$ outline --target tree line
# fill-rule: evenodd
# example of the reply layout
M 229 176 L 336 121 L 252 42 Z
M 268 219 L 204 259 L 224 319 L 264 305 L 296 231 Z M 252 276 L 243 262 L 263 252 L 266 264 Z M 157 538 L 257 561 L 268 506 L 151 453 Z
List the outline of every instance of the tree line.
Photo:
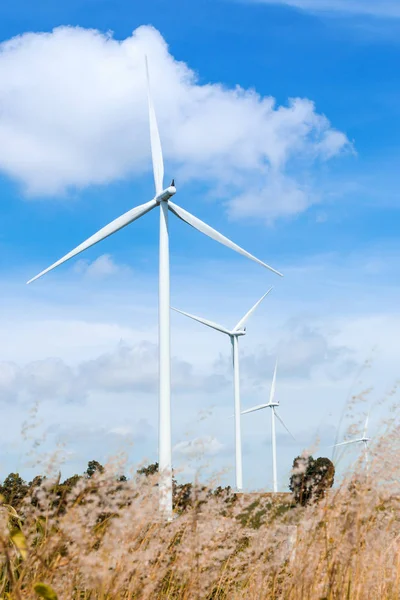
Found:
M 292 493 L 294 503 L 303 506 L 320 500 L 334 483 L 335 468 L 332 462 L 327 458 L 322 457 L 315 459 L 311 456 L 302 455 L 294 459 L 288 487 Z M 42 476 L 36 476 L 29 484 L 17 473 L 10 473 L 0 485 L 0 501 L 17 509 L 27 497 L 31 498 L 31 502 L 35 502 L 35 492 L 42 484 L 46 478 Z M 69 494 L 81 479 L 92 479 L 96 473 L 104 473 L 104 468 L 97 460 L 90 460 L 84 474 L 72 476 L 61 482 L 61 476 L 50 485 L 56 503 L 58 502 L 61 508 L 65 504 Z M 173 497 L 175 510 L 181 511 L 193 505 L 195 494 L 195 488 L 193 483 L 187 483 L 179 484 L 174 476 L 173 481 Z M 223 497 L 228 502 L 235 502 L 237 495 L 230 486 L 224 487 L 219 486 L 213 490 L 208 490 L 209 494 Z M 158 463 L 153 463 L 137 470 L 137 474 L 145 477 L 156 476 L 158 472 Z M 126 475 L 121 475 L 116 478 L 116 485 L 120 485 L 127 481 Z M 205 491 L 206 487 L 202 485 L 201 490 Z

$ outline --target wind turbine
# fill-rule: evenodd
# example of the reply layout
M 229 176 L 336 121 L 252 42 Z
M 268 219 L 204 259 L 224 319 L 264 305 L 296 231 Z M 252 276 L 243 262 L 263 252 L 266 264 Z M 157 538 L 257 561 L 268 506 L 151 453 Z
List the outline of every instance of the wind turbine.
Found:
M 364 452 L 366 467 L 368 471 L 369 462 L 368 445 L 372 438 L 367 437 L 368 426 L 369 420 L 369 414 L 368 412 L 366 419 L 363 432 L 362 437 L 342 442 L 334 445 L 333 448 L 337 447 L 342 446 L 360 443 L 364 444 Z
M 148 202 L 133 208 L 104 227 L 59 260 L 26 283 L 30 283 L 143 216 L 156 207 L 160 207 L 159 244 L 159 432 L 160 508 L 168 520 L 172 518 L 172 474 L 171 451 L 170 367 L 170 275 L 168 211 L 172 212 L 175 216 L 207 236 L 261 265 L 278 275 L 283 275 L 257 258 L 199 219 L 170 200 L 176 192 L 174 179 L 169 187 L 163 188 L 164 168 L 162 151 L 155 111 L 150 91 L 149 69 L 146 56 L 146 70 L 151 150 L 155 189 L 155 196 Z
M 232 330 L 226 328 L 216 323 L 171 307 L 175 311 L 186 316 L 211 328 L 229 336 L 232 344 L 233 371 L 234 373 L 234 408 L 235 430 L 235 465 L 236 487 L 239 491 L 243 489 L 242 455 L 241 440 L 240 405 L 240 388 L 239 365 L 238 339 L 246 334 L 245 324 L 249 318 L 254 312 L 265 297 L 273 290 L 272 286 L 256 303 L 237 324 Z
M 246 414 L 258 411 L 267 408 L 271 408 L 271 428 L 272 450 L 273 483 L 273 488 L 275 493 L 278 493 L 277 476 L 277 468 L 276 445 L 276 438 L 275 417 L 278 419 L 289 434 L 294 439 L 294 437 L 288 429 L 276 410 L 280 403 L 274 400 L 275 395 L 276 385 L 277 365 L 278 363 L 276 362 L 271 386 L 269 402 L 266 404 L 259 405 L 241 412 L 242 414 Z

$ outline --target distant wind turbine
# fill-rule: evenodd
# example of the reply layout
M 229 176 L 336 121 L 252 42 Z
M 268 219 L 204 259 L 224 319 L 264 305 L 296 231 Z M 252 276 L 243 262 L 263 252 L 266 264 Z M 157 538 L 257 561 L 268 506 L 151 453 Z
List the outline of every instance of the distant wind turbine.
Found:
M 276 494 L 278 492 L 277 475 L 277 467 L 276 444 L 276 439 L 275 416 L 280 422 L 292 438 L 295 439 L 277 412 L 277 407 L 279 407 L 279 403 L 274 400 L 276 388 L 277 362 L 276 362 L 271 386 L 269 402 L 266 404 L 262 404 L 246 410 L 241 413 L 246 414 L 265 409 L 266 408 L 271 408 L 271 429 L 272 451 L 273 482 L 273 489 Z
M 349 445 L 353 444 L 362 443 L 364 447 L 364 452 L 366 468 L 368 469 L 369 463 L 368 444 L 371 440 L 371 438 L 367 437 L 368 426 L 369 422 L 369 412 L 368 412 L 365 423 L 363 432 L 362 437 L 342 442 L 334 445 L 334 448 L 341 446 Z
M 170 381 L 170 272 L 168 222 L 168 211 L 202 233 L 281 276 L 279 272 L 252 255 L 211 227 L 169 200 L 176 192 L 174 179 L 169 187 L 163 189 L 164 167 L 162 151 L 158 127 L 150 89 L 148 65 L 146 57 L 146 67 L 151 151 L 156 194 L 152 200 L 130 210 L 107 225 L 52 265 L 27 282 L 29 284 L 50 271 L 138 219 L 156 207 L 160 206 L 159 253 L 159 430 L 160 508 L 169 520 L 172 516 L 172 483 L 171 438 Z
M 243 489 L 242 455 L 241 440 L 240 401 L 239 351 L 238 350 L 238 338 L 246 334 L 246 329 L 244 325 L 266 296 L 273 290 L 272 286 L 257 302 L 236 325 L 232 330 L 230 330 L 216 323 L 171 307 L 175 311 L 218 331 L 229 336 L 232 344 L 233 369 L 234 377 L 234 408 L 235 430 L 235 465 L 236 487 L 239 491 Z

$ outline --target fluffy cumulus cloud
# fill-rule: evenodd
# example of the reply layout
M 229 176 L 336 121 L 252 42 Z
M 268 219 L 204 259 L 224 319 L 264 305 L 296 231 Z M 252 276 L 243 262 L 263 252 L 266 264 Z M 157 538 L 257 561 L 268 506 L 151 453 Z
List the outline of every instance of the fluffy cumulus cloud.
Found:
M 347 13 L 372 15 L 385 17 L 400 17 L 400 6 L 398 0 L 308 0 L 254 0 L 270 4 L 283 4 L 311 11 L 327 11 Z
M 265 182 L 260 182 L 261 187 L 248 190 L 245 192 L 236 196 L 227 204 L 228 212 L 232 218 L 264 218 L 268 221 L 272 221 L 278 217 L 290 217 L 305 211 L 309 206 L 319 201 L 319 197 L 317 193 L 311 189 L 308 185 L 278 172 L 271 174 Z
M 224 197 L 237 198 L 250 180 L 254 189 L 242 199 L 242 208 L 234 201 L 231 214 L 246 213 L 246 205 L 250 215 L 257 213 L 252 196 L 258 198 L 267 218 L 301 212 L 316 200 L 305 183 L 286 176 L 301 171 L 298 167 L 330 159 L 350 147 L 346 136 L 332 127 L 328 119 L 317 111 L 312 101 L 298 98 L 291 99 L 283 106 L 278 106 L 274 99 L 240 87 L 228 88 L 219 83 L 200 84 L 195 73 L 185 64 L 174 59 L 159 31 L 144 25 L 122 42 L 95 30 L 62 26 L 49 33 L 27 33 L 0 44 L 0 170 L 21 183 L 28 195 L 45 195 L 62 193 L 69 189 L 107 183 L 149 171 L 150 152 L 145 82 L 144 55 L 149 57 L 153 94 L 169 173 L 176 175 L 181 181 L 200 179 Z M 280 195 L 279 203 L 270 200 L 278 191 Z

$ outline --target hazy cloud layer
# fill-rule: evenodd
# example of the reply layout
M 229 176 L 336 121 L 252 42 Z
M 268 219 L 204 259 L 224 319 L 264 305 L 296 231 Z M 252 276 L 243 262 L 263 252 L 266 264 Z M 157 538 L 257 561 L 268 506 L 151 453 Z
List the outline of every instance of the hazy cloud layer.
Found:
M 398 0 L 253 0 L 257 2 L 269 4 L 283 4 L 315 12 L 338 12 L 350 14 L 362 14 L 383 17 L 400 17 L 400 6 Z
M 81 362 L 77 367 L 71 368 L 62 359 L 50 358 L 31 362 L 22 367 L 10 362 L 0 362 L 0 401 L 33 401 L 58 400 L 82 402 L 90 392 L 117 393 L 130 392 L 156 394 L 158 387 L 158 345 L 148 342 L 142 342 L 132 346 L 121 342 L 112 352 L 106 353 L 93 360 Z M 172 391 L 176 393 L 216 393 L 230 384 L 224 374 L 198 372 L 190 362 L 172 357 Z
M 27 33 L 0 44 L 0 170 L 20 182 L 29 195 L 59 194 L 71 187 L 80 188 L 94 184 L 104 184 L 150 170 L 150 151 L 145 83 L 144 54 L 149 56 L 153 92 L 166 159 L 170 164 L 167 170 L 182 179 L 200 180 L 212 186 L 221 197 L 241 197 L 241 202 L 233 201 L 231 212 L 233 216 L 247 214 L 257 217 L 260 210 L 267 219 L 301 212 L 316 200 L 305 183 L 295 177 L 287 178 L 287 171 L 296 172 L 294 166 L 310 166 L 317 161 L 327 161 L 349 147 L 347 136 L 331 127 L 327 117 L 318 113 L 312 101 L 298 98 L 290 99 L 285 106 L 277 106 L 273 97 L 262 97 L 255 91 L 237 87 L 229 89 L 218 83 L 200 85 L 194 72 L 187 65 L 174 59 L 160 33 L 152 27 L 144 26 L 134 31 L 131 37 L 121 41 L 95 30 L 62 26 L 51 33 Z M 259 198 L 259 208 L 254 207 L 254 197 Z
M 43 295 L 37 306 L 29 296 L 10 295 L 10 289 L 4 285 L 2 320 L 2 361 L 0 365 L 0 403 L 9 425 L 3 433 L 0 473 L 25 469 L 25 450 L 20 433 L 24 421 L 30 422 L 29 410 L 33 402 L 38 401 L 38 427 L 30 433 L 32 445 L 45 429 L 48 437 L 41 447 L 52 452 L 58 441 L 65 442 L 66 459 L 63 475 L 82 471 L 91 457 L 103 461 L 108 455 L 126 447 L 131 464 L 157 459 L 158 399 L 157 303 L 151 304 L 148 295 L 137 297 L 137 285 L 143 290 L 144 280 L 133 281 L 134 288 L 113 289 L 112 308 L 106 293 L 110 282 L 101 278 L 96 285 L 74 281 L 57 288 L 57 297 Z M 334 436 L 326 428 L 336 432 L 346 398 L 367 388 L 373 388 L 367 403 L 380 401 L 397 378 L 400 331 L 398 288 L 392 281 L 398 265 L 397 254 L 387 254 L 383 272 L 364 252 L 358 257 L 325 257 L 289 270 L 290 275 L 249 321 L 248 335 L 240 341 L 242 405 L 245 409 L 267 400 L 276 356 L 279 360 L 277 388 L 281 416 L 296 438 L 297 444 L 280 428 L 278 461 L 281 485 L 286 485 L 292 458 L 320 437 L 323 454 Z M 224 446 L 215 454 L 205 454 L 205 461 L 213 470 L 228 469 L 224 482 L 233 483 L 233 422 L 232 373 L 229 341 L 223 336 L 177 315 L 172 322 L 173 380 L 172 414 L 175 468 L 189 465 L 193 472 L 199 438 L 208 452 L 215 448 L 213 438 Z M 229 325 L 234 323 L 264 291 L 244 270 L 237 273 L 241 286 L 231 281 L 222 267 L 209 293 L 209 268 L 196 271 L 196 279 L 177 281 L 175 291 L 183 307 Z M 257 487 L 268 484 L 270 468 L 270 415 L 265 411 L 243 417 L 243 436 L 246 485 Z M 340 426 L 340 440 L 344 437 L 348 423 L 365 419 L 366 402 L 353 407 L 349 419 Z M 371 367 L 358 374 L 373 345 L 379 345 Z M 372 433 L 379 423 L 379 414 L 374 412 L 371 421 Z M 231 297 L 229 304 L 217 303 L 215 298 Z M 85 286 L 95 294 L 82 297 Z M 135 322 L 135 314 L 141 314 L 140 328 Z
M 354 370 L 358 364 L 349 348 L 334 341 L 326 331 L 320 330 L 317 326 L 300 323 L 290 322 L 282 329 L 279 342 L 270 344 L 258 344 L 255 349 L 250 351 L 246 349 L 241 351 L 241 372 L 244 385 L 252 387 L 262 385 L 271 380 L 277 359 L 278 361 L 279 377 L 288 380 L 295 378 L 305 380 L 310 379 L 316 370 L 322 371 L 324 377 L 327 381 L 347 378 Z M 222 372 L 231 370 L 231 364 L 227 357 L 223 356 L 215 363 L 215 368 Z
M 200 438 L 195 438 L 191 440 L 180 442 L 174 446 L 174 453 L 188 458 L 193 458 L 205 456 L 212 456 L 218 454 L 224 446 L 218 439 L 212 436 L 207 436 Z

